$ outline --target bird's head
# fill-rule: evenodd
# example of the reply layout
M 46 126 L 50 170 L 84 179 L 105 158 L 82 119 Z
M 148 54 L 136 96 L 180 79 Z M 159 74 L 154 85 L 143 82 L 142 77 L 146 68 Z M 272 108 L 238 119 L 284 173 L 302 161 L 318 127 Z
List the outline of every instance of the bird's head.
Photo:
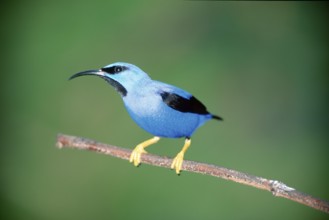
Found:
M 114 87 L 122 96 L 126 96 L 129 90 L 130 91 L 137 87 L 143 80 L 150 80 L 149 76 L 142 70 L 136 66 L 132 64 L 121 62 L 118 62 L 111 64 L 97 70 L 89 70 L 77 73 L 73 75 L 69 78 L 70 80 L 79 76 L 92 75 L 101 77 Z

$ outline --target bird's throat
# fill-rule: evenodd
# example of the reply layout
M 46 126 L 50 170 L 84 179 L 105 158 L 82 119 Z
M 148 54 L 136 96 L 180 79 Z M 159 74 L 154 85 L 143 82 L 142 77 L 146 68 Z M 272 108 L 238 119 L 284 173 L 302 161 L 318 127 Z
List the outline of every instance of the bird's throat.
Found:
M 123 97 L 127 95 L 127 91 L 125 87 L 123 85 L 116 81 L 110 78 L 106 77 L 101 77 L 105 80 L 112 86 L 113 86 L 118 93 Z

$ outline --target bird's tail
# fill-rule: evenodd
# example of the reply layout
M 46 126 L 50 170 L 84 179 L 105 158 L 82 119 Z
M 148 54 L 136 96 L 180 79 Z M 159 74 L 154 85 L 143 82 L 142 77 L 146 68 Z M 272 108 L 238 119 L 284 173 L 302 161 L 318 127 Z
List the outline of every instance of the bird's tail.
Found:
M 211 115 L 212 117 L 212 119 L 214 119 L 218 120 L 223 121 L 223 118 L 219 116 L 215 115 Z

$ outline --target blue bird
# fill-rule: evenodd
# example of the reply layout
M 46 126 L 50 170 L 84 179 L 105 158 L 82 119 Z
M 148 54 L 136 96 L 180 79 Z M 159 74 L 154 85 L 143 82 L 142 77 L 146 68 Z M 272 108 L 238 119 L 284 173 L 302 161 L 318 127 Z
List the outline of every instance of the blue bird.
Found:
M 141 154 L 146 153 L 145 148 L 159 141 L 161 137 L 168 138 L 178 138 L 185 137 L 185 143 L 182 149 L 174 159 L 171 165 L 171 169 L 175 169 L 177 174 L 180 173 L 185 153 L 191 144 L 191 137 L 195 130 L 209 120 L 212 119 L 222 120 L 221 117 L 209 113 L 204 105 L 192 95 L 184 90 L 169 84 L 153 80 L 142 70 L 133 64 L 121 62 L 117 62 L 98 69 L 100 70 L 90 70 L 77 73 L 69 77 L 72 79 L 80 76 L 91 75 L 98 76 L 102 78 L 115 88 L 122 98 L 125 106 L 132 119 L 142 128 L 153 135 L 154 137 L 137 145 L 132 152 L 130 158 L 130 162 L 137 166 L 141 163 Z

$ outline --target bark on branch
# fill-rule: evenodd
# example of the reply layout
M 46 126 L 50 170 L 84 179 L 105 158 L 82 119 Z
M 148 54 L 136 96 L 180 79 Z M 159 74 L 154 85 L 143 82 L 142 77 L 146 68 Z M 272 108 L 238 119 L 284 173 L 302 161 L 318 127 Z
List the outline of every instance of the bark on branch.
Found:
M 192 161 L 184 160 L 181 170 L 197 173 L 208 175 L 232 181 L 271 192 L 275 196 L 282 197 L 303 204 L 312 208 L 320 210 L 329 214 L 329 204 L 328 202 L 304 193 L 298 191 L 277 180 L 272 180 L 255 176 L 249 174 L 226 168 L 214 165 Z M 132 150 L 97 142 L 89 139 L 78 137 L 61 134 L 58 134 L 56 146 L 59 148 L 71 148 L 94 151 L 104 154 L 127 160 L 129 159 Z M 170 168 L 172 160 L 171 158 L 156 156 L 158 155 L 147 154 L 143 154 L 141 159 L 142 163 L 166 168 Z

